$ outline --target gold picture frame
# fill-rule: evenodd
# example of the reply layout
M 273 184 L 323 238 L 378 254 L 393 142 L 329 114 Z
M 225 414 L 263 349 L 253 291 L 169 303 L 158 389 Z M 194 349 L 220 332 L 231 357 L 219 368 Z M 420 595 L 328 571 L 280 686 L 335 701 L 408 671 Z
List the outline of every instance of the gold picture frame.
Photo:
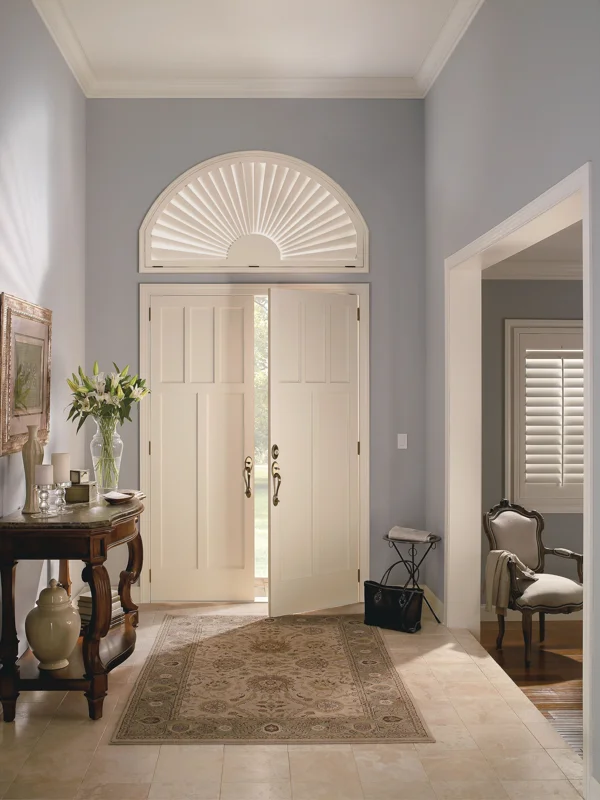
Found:
M 52 314 L 50 310 L 20 299 L 4 292 L 0 296 L 0 456 L 21 451 L 28 438 L 27 425 L 38 425 L 38 440 L 45 445 L 49 438 L 50 409 Z

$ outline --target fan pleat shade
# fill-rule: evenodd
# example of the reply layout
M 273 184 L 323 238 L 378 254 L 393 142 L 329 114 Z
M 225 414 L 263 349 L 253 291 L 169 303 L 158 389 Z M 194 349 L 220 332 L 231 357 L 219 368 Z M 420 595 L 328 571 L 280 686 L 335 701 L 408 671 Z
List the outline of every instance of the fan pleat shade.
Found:
M 288 166 L 267 159 L 233 161 L 220 165 L 208 166 L 194 176 L 170 198 L 155 218 L 151 231 L 151 260 L 155 264 L 210 262 L 225 264 L 230 256 L 231 245 L 243 237 L 253 235 L 263 236 L 277 247 L 280 264 L 356 264 L 359 258 L 359 239 L 356 226 L 345 204 L 327 187 L 314 178 Z
M 583 458 L 584 384 L 583 359 L 581 351 L 527 351 L 525 361 L 525 482 L 538 484 L 542 483 L 555 485 L 578 484 L 583 483 Z

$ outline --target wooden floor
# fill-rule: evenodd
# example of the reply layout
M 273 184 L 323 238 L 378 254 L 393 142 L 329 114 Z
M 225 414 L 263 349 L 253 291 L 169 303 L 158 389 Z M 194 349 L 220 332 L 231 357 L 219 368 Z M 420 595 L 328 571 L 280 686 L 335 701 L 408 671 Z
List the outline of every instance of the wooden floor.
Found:
M 546 641 L 540 647 L 538 625 L 534 624 L 531 666 L 526 668 L 524 662 L 523 640 L 520 622 L 507 622 L 502 651 L 496 651 L 495 644 L 498 628 L 496 622 L 481 622 L 481 643 L 485 648 L 574 749 L 581 754 L 583 749 L 582 640 L 582 621 L 551 622 L 546 616 Z

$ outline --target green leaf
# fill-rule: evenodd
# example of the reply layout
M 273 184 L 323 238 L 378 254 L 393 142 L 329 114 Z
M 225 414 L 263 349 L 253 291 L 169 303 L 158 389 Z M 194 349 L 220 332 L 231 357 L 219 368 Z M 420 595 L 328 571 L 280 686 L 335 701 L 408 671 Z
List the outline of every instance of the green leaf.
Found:
M 120 374 L 120 376 L 124 378 L 125 377 L 128 375 L 129 371 L 129 365 L 128 365 L 124 367 Z
M 78 424 L 76 433 L 78 433 L 85 421 L 85 417 L 82 417 L 79 422 Z

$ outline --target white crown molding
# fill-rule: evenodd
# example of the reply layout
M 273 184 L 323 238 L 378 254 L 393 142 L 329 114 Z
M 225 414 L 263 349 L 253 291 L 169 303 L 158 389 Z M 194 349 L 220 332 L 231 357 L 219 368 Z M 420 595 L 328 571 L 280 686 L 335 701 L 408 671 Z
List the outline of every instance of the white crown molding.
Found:
M 421 92 L 412 78 L 247 78 L 201 79 L 191 80 L 182 78 L 170 80 L 130 80 L 94 81 L 88 93 L 88 97 L 103 98 L 363 98 L 412 99 L 422 97 Z
M 86 96 L 90 98 L 345 98 L 420 99 L 425 96 L 470 24 L 484 0 L 458 0 L 434 44 L 415 77 L 336 78 L 246 78 L 202 79 L 175 78 L 169 79 L 120 79 L 103 80 L 96 76 L 65 10 L 61 0 L 32 0 L 56 44 Z
M 437 78 L 483 4 L 484 0 L 458 0 L 432 47 L 415 76 L 415 82 L 419 89 L 422 97 L 425 97 Z
M 503 262 L 483 270 L 482 275 L 483 280 L 583 280 L 583 263 L 520 261 Z
M 88 97 L 92 96 L 93 88 L 96 83 L 96 78 L 79 40 L 60 1 L 50 0 L 32 0 L 34 6 L 41 17 L 59 50 L 80 86 L 84 94 Z

